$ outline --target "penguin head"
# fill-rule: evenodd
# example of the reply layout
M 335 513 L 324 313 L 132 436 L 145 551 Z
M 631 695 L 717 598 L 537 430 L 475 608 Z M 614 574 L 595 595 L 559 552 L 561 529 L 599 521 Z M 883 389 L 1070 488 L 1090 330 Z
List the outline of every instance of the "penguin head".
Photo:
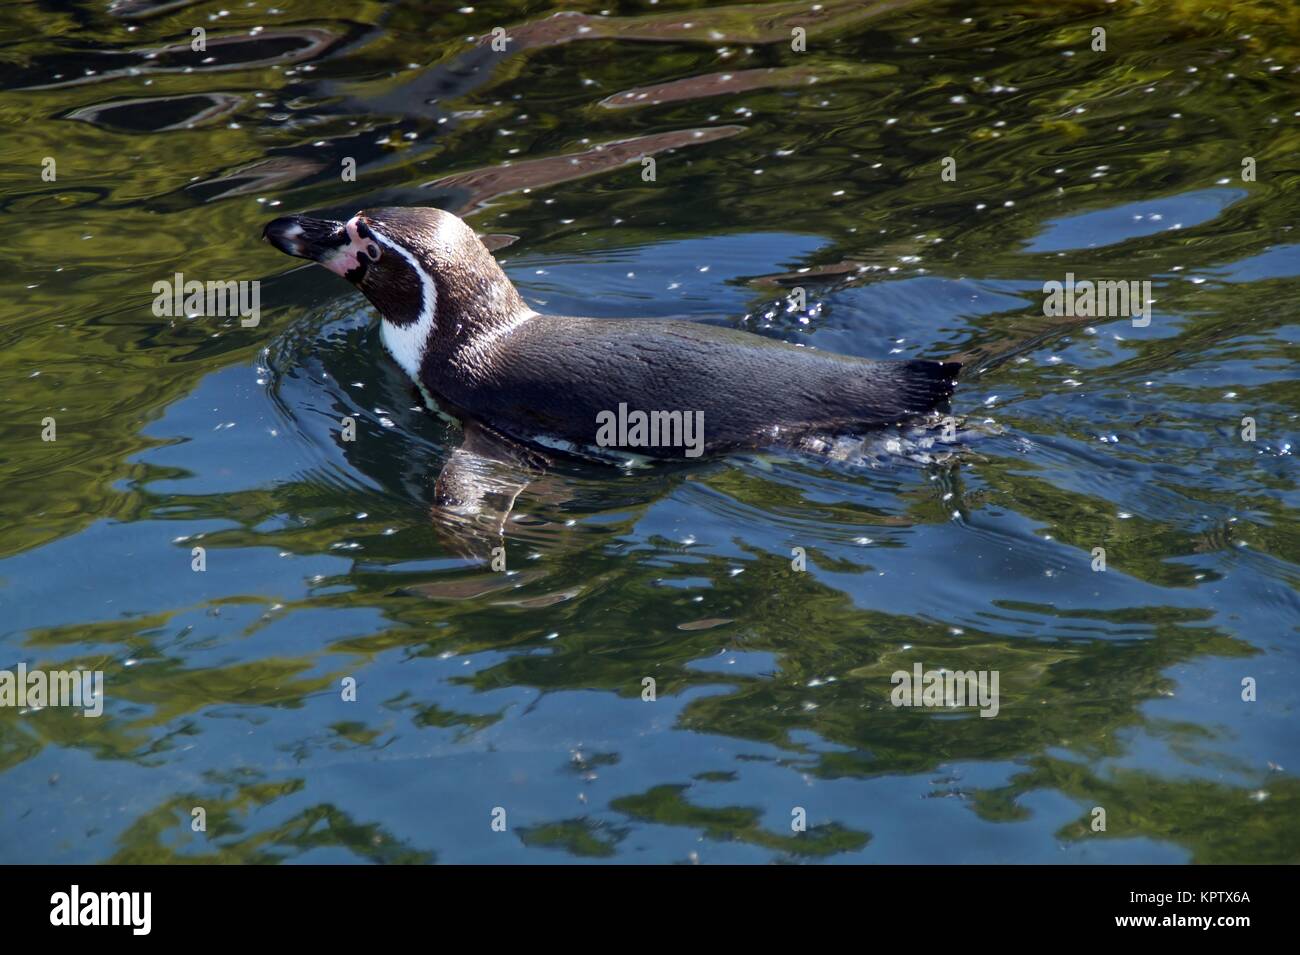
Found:
M 284 216 L 267 224 L 262 236 L 283 253 L 315 261 L 355 285 L 381 314 L 383 340 L 399 364 L 416 380 L 426 355 L 488 332 L 529 312 L 511 282 L 471 228 L 454 214 L 427 207 L 392 207 L 363 210 L 344 222 L 301 216 Z

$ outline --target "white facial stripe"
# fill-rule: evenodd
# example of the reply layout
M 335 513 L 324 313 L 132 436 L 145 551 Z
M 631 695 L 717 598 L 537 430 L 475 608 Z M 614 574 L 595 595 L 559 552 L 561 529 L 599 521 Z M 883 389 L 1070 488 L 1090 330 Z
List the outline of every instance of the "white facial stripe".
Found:
M 421 309 L 416 321 L 406 325 L 399 326 L 381 317 L 381 339 L 399 366 L 419 385 L 419 372 L 429 339 L 434 330 L 437 298 L 435 283 L 432 278 L 406 249 L 386 238 L 371 225 L 370 230 L 375 239 L 387 250 L 402 256 L 420 278 L 422 293 Z M 350 235 L 355 218 L 348 223 Z

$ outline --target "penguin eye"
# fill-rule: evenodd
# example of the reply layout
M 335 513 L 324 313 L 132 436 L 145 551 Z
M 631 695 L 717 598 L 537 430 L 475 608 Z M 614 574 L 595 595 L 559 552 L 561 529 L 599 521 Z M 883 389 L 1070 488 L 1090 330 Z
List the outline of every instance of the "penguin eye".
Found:
M 378 261 L 381 253 L 379 248 L 375 243 L 371 243 L 366 246 L 365 253 L 371 261 Z

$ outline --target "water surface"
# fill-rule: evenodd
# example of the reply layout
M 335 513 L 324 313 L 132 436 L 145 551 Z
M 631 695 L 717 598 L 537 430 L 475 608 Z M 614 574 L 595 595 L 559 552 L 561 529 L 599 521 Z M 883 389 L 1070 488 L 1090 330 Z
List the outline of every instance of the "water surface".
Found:
M 1300 862 L 1295 369 L 1300 280 L 1300 20 L 1275 3 L 781 2 L 696 8 L 680 2 L 443 4 L 116 2 L 9 5 L 0 17 L 0 201 L 6 225 L 0 310 L 0 666 L 102 669 L 107 702 L 98 720 L 61 709 L 0 708 L 0 862 Z M 257 241 L 269 217 L 308 210 L 345 214 L 376 204 L 432 204 L 461 214 L 490 241 L 528 302 L 545 311 L 708 320 L 855 356 L 964 359 L 952 448 L 923 431 L 870 436 L 837 460 L 774 453 L 631 471 L 566 462 L 522 494 L 506 535 L 506 576 L 466 557 L 453 529 L 431 512 L 434 479 L 461 437 L 427 410 L 382 349 L 369 305 L 348 286 Z M 915 665 L 1000 672 L 1000 713 L 894 708 L 890 675 Z M 201 280 L 260 280 L 262 321 L 154 316 L 152 284 L 177 273 Z M 1078 277 L 1152 282 L 1153 321 L 1044 317 L 1043 284 Z M 504 53 L 484 42 L 498 26 L 512 39 Z M 357 441 L 340 440 L 342 417 L 356 418 Z

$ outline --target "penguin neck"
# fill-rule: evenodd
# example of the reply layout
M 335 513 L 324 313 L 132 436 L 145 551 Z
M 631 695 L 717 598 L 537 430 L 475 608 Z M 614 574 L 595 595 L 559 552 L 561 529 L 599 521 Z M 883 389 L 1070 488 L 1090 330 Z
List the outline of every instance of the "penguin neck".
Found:
M 534 315 L 500 266 L 486 249 L 479 246 L 473 256 L 466 256 L 436 273 L 438 296 L 437 327 L 430 344 L 430 353 L 448 356 L 468 351 L 476 351 L 497 340 Z
M 475 261 L 455 263 L 432 273 L 421 268 L 422 278 L 427 278 L 420 312 L 414 319 L 400 324 L 386 317 L 381 319 L 381 339 L 397 364 L 419 385 L 424 385 L 426 376 L 437 377 L 437 368 L 450 362 L 477 361 L 495 345 L 536 314 L 523 300 L 504 272 L 485 248 L 480 256 L 472 256 Z

